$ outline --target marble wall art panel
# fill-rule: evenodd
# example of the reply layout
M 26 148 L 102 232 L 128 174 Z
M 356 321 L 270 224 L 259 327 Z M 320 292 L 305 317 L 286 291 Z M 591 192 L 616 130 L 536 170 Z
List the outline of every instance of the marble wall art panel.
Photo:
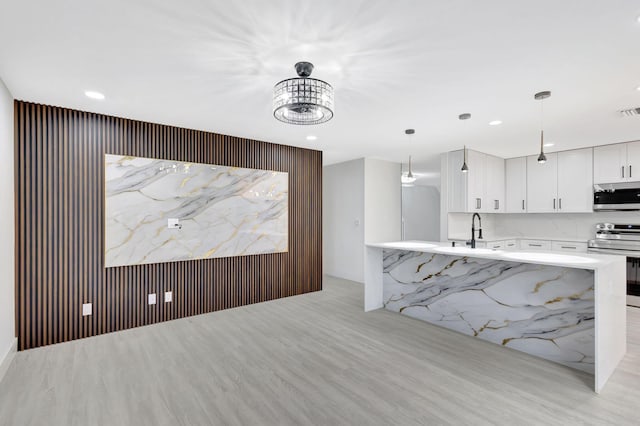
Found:
M 288 250 L 288 173 L 271 171 L 106 154 L 105 159 L 105 263 L 106 267 L 284 252 Z M 179 219 L 179 227 L 168 229 L 168 219 Z
M 398 250 L 385 250 L 383 256 L 383 287 L 385 308 L 415 318 L 534 355 L 594 374 L 595 333 L 594 308 L 594 272 L 588 270 L 417 252 Z

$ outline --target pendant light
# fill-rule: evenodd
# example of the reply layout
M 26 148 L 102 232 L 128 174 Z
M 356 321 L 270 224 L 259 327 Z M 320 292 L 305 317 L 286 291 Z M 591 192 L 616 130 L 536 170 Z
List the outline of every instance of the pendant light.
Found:
M 544 116 L 544 112 L 543 107 L 544 99 L 548 98 L 552 95 L 550 91 L 543 91 L 535 94 L 534 97 L 535 100 L 540 100 L 541 104 L 541 123 L 540 128 L 541 126 L 540 141 L 540 153 L 537 160 L 539 164 L 543 164 L 548 160 L 544 152 L 544 124 L 543 120 Z
M 408 171 L 405 175 L 404 172 L 401 176 L 401 183 L 404 185 L 409 185 L 413 184 L 416 180 L 417 178 L 413 175 L 411 165 L 411 154 L 409 157 L 409 166 Z M 415 133 L 415 129 L 406 129 L 404 133 L 410 136 L 410 137 Z
M 469 171 L 467 164 L 467 155 L 466 144 L 463 149 L 463 156 L 464 154 L 463 164 L 461 168 L 461 172 L 464 173 L 468 173 L 468 169 Z
M 402 184 L 407 185 L 409 185 L 415 182 L 417 178 L 413 175 L 411 168 L 411 156 L 409 156 L 409 169 L 407 173 L 406 174 L 402 174 L 401 179 Z
M 461 172 L 466 174 L 469 170 L 467 163 L 467 152 L 466 145 L 464 145 L 463 152 L 463 164 L 461 168 Z M 459 115 L 459 120 L 467 120 L 471 118 L 471 114 L 469 113 L 464 113 Z

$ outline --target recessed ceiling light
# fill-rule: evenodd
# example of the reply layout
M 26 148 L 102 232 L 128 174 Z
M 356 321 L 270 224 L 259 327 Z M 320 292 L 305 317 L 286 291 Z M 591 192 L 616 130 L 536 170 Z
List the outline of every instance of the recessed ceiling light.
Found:
M 546 147 L 550 147 L 554 146 L 554 143 L 544 143 L 544 145 L 542 146 Z
M 494 126 L 501 125 L 502 123 L 503 122 L 499 120 L 496 120 L 489 122 L 489 125 Z
M 89 90 L 84 92 L 86 96 L 92 99 L 101 100 L 105 99 L 105 95 L 99 92 L 95 91 L 89 91 Z
M 313 135 L 308 135 L 306 138 L 307 140 L 312 141 L 317 140 L 317 136 Z
M 636 89 L 638 91 L 640 91 L 640 86 L 637 86 Z

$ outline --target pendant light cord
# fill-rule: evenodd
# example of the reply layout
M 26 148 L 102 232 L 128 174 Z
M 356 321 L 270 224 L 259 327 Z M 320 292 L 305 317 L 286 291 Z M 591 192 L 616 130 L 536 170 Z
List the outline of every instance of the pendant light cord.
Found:
M 541 107 L 541 116 L 540 123 L 541 137 L 540 148 L 541 152 L 543 152 L 544 142 L 544 98 L 540 101 Z

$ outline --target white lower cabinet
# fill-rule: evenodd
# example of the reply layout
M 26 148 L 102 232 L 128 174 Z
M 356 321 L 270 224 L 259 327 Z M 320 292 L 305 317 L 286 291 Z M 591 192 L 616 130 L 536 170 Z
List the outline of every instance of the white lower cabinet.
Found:
M 587 253 L 587 243 L 581 242 L 571 242 L 557 241 L 553 241 L 551 245 L 553 251 L 563 251 L 574 252 Z
M 501 250 L 505 248 L 505 242 L 503 241 L 494 241 L 492 242 L 488 242 L 486 246 L 486 247 L 490 249 Z
M 486 247 L 491 249 L 498 250 L 516 250 L 517 248 L 517 241 L 515 240 L 503 240 L 499 241 L 495 241 L 487 242 Z
M 490 241 L 476 240 L 476 248 L 486 248 L 496 250 L 513 250 L 536 251 L 558 251 L 580 253 L 587 253 L 587 242 L 581 242 L 556 241 L 532 239 L 513 239 L 509 240 L 500 240 Z M 457 246 L 463 247 L 467 244 L 465 240 L 449 240 L 449 243 L 455 242 Z
M 551 241 L 546 240 L 542 240 L 522 239 L 520 242 L 520 250 L 533 250 L 548 251 L 552 250 Z
M 517 250 L 519 247 L 518 241 L 516 240 L 506 240 L 505 243 L 505 250 Z

